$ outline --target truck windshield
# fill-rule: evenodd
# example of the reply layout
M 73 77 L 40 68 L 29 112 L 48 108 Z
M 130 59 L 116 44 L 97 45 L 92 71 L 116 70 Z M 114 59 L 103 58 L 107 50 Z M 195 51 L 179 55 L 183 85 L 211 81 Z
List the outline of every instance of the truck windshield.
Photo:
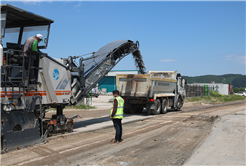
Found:
M 23 32 L 22 36 L 21 45 L 25 45 L 24 44 L 27 39 L 28 38 L 32 36 L 36 36 L 38 34 L 42 34 L 43 36 L 43 43 L 42 41 L 38 44 L 39 48 L 41 46 L 46 46 L 48 33 L 49 25 L 46 25 L 42 26 L 37 26 L 25 27 L 23 28 Z M 16 27 L 18 28 L 5 28 L 5 35 L 3 39 L 2 40 L 3 47 L 6 48 L 6 43 L 16 43 L 17 45 L 20 31 L 20 27 Z

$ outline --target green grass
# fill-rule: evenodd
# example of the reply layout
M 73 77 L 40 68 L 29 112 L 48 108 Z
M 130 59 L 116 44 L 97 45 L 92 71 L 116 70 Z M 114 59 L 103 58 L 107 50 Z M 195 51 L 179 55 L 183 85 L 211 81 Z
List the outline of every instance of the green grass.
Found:
M 217 93 L 217 97 L 216 99 L 216 94 L 211 93 L 211 96 L 204 96 L 198 97 L 186 98 L 185 102 L 198 102 L 198 104 L 201 103 L 207 104 L 222 103 L 235 101 L 246 100 L 246 97 L 238 95 L 220 95 L 222 94 L 218 95 Z
M 95 109 L 96 107 L 83 104 L 79 104 L 81 105 L 69 106 L 65 107 L 65 109 Z

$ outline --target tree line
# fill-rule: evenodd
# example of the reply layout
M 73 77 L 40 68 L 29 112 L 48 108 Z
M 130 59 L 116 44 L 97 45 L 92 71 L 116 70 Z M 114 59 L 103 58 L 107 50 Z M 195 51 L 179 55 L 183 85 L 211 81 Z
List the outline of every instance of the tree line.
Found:
M 218 83 L 231 84 L 233 85 L 233 89 L 238 88 L 243 88 L 243 90 L 246 86 L 246 75 L 236 74 L 225 74 L 223 75 L 210 75 L 196 76 L 192 77 L 188 76 L 182 76 L 187 80 L 187 84 L 200 83 L 212 83 L 210 82 Z

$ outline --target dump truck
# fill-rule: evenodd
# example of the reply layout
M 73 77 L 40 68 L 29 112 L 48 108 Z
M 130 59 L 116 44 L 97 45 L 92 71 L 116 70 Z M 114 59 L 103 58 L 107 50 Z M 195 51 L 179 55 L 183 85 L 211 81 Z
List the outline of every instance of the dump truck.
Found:
M 73 119 L 78 116 L 66 117 L 63 113 L 63 109 L 69 105 L 75 105 L 81 101 L 113 67 L 119 63 L 121 59 L 128 55 L 137 51 L 139 53 L 139 45 L 138 41 L 134 42 L 130 40 L 116 40 L 102 47 L 97 51 L 90 54 L 85 57 L 83 55 L 77 56 L 69 56 L 65 58 L 57 59 L 50 56 L 46 53 L 42 52 L 48 45 L 51 24 L 55 22 L 50 19 L 8 4 L 1 4 L 1 35 L 0 56 L 1 78 L 1 85 L 0 89 L 1 97 L 1 150 L 6 151 L 13 150 L 45 142 L 47 136 L 59 133 L 72 132 L 74 124 Z M 23 52 L 24 43 L 28 37 L 34 36 L 38 33 L 42 33 L 44 42 L 40 42 L 38 46 L 42 51 L 35 52 Z M 48 108 L 55 108 L 56 112 L 48 119 L 44 119 L 45 113 Z M 30 71 L 34 69 L 36 83 L 30 82 Z M 34 65 L 31 64 L 31 54 L 35 54 Z
M 124 109 L 124 113 L 129 114 L 140 113 L 143 111 L 143 107 L 147 109 L 148 114 L 152 114 L 156 115 L 161 113 L 165 114 L 167 112 L 167 108 L 170 107 L 176 111 L 180 110 L 183 105 L 184 101 L 186 97 L 186 90 L 185 92 L 186 80 L 180 76 L 182 75 L 177 71 L 150 71 L 146 74 L 140 74 L 132 75 L 134 74 L 127 75 L 123 75 L 119 74 L 116 78 L 117 90 L 119 90 L 121 96 L 125 101 Z

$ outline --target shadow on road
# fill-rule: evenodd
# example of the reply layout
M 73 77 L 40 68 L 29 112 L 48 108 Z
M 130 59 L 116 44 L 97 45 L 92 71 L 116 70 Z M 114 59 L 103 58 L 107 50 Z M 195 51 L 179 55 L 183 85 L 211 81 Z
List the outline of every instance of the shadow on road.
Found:
M 109 116 L 107 117 L 103 117 L 91 119 L 79 121 L 78 122 L 74 122 L 74 129 L 88 126 L 100 123 L 107 122 L 111 121 Z M 140 116 L 147 117 L 145 116 L 150 116 L 152 115 L 148 115 L 148 114 L 146 109 L 144 109 L 142 113 L 130 114 L 124 114 L 124 118 L 127 118 L 133 116 Z M 177 112 L 177 111 L 170 109 L 169 108 L 167 113 L 173 112 Z M 180 111 L 182 111 L 181 109 Z
M 104 122 L 111 121 L 109 117 L 103 117 L 99 118 L 96 118 L 87 120 L 83 120 L 78 122 L 74 122 L 74 129 L 87 126 L 95 124 Z
M 103 117 L 91 119 L 79 121 L 78 122 L 74 122 L 74 129 L 82 127 L 86 127 L 87 126 L 96 124 L 106 122 L 111 121 L 109 116 L 107 117 Z M 148 115 L 146 110 L 142 110 L 144 111 L 142 113 L 134 114 L 124 114 L 124 118 L 127 118 L 133 116 L 150 116 Z

